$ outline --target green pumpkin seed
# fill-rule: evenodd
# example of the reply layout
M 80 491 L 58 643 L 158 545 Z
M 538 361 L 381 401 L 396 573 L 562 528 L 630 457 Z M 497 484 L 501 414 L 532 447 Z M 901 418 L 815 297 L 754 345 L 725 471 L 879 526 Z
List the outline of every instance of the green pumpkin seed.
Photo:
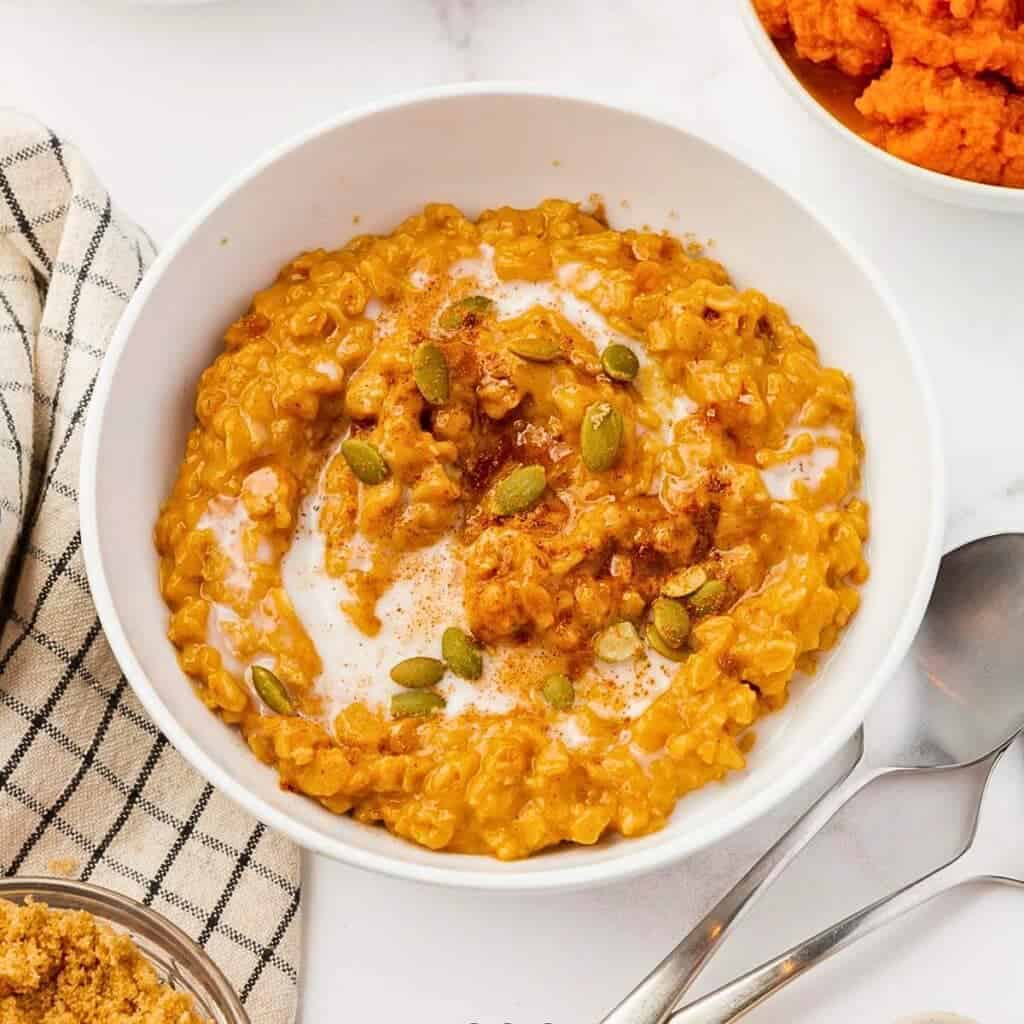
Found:
M 389 467 L 378 449 L 373 445 L 365 441 L 350 439 L 343 442 L 341 446 L 341 452 L 346 462 L 353 473 L 362 483 L 369 485 L 375 485 L 381 483 L 389 474 Z
M 444 330 L 453 331 L 457 330 L 470 321 L 478 319 L 486 314 L 494 304 L 491 300 L 481 295 L 473 295 L 465 298 L 448 306 L 441 314 L 438 323 Z
M 518 468 L 498 483 L 494 493 L 494 504 L 498 516 L 506 516 L 525 512 L 538 502 L 546 487 L 546 474 L 543 466 L 534 464 Z
M 445 707 L 446 703 L 443 697 L 433 692 L 421 690 L 414 690 L 406 692 L 399 693 L 392 696 L 390 706 L 393 717 L 398 718 L 424 716 Z
M 691 566 L 674 574 L 665 581 L 661 589 L 661 593 L 668 597 L 676 598 L 687 597 L 699 589 L 707 580 L 707 572 L 702 566 Z
M 586 410 L 582 421 L 580 442 L 581 454 L 584 464 L 593 472 L 603 472 L 613 467 L 618 459 L 623 439 L 624 425 L 622 414 L 605 400 L 591 404 Z
M 658 631 L 652 623 L 648 623 L 645 630 L 646 639 L 650 646 L 665 658 L 679 662 L 685 661 L 689 656 L 690 652 L 686 649 L 674 649 Z
M 442 657 L 452 671 L 461 678 L 472 680 L 479 679 L 483 671 L 483 661 L 480 649 L 469 635 L 457 627 L 450 627 L 442 634 Z
M 690 618 L 684 606 L 678 601 L 668 598 L 660 597 L 653 602 L 651 610 L 653 624 L 657 632 L 670 647 L 681 648 L 689 636 L 690 628 Z
M 575 697 L 573 682 L 565 675 L 561 673 L 554 673 L 545 678 L 541 686 L 541 693 L 545 700 L 553 707 L 557 709 L 566 709 L 572 705 Z
M 712 579 L 707 581 L 694 593 L 688 599 L 691 609 L 699 616 L 709 615 L 718 611 L 725 597 L 726 591 L 726 584 L 719 580 Z
M 255 665 L 251 669 L 251 677 L 253 686 L 262 701 L 272 710 L 283 715 L 295 715 L 295 708 L 283 684 L 273 672 L 263 666 Z
M 404 660 L 395 665 L 390 672 L 391 679 L 402 686 L 413 689 L 422 689 L 434 686 L 443 676 L 445 672 L 445 664 L 437 659 L 426 657 L 413 657 Z
M 626 621 L 613 624 L 597 634 L 594 639 L 594 650 L 596 655 L 603 660 L 611 662 L 621 662 L 639 655 L 642 645 L 634 624 Z
M 509 341 L 507 346 L 511 352 L 518 356 L 529 361 L 540 362 L 550 362 L 562 356 L 562 348 L 559 342 L 554 338 L 542 336 L 529 336 L 524 338 L 519 338 Z
M 416 349 L 413 360 L 413 374 L 416 385 L 425 400 L 432 405 L 442 405 L 448 400 L 450 390 L 448 362 L 443 352 L 435 345 L 428 343 L 421 345 Z
M 607 375 L 618 381 L 632 381 L 637 376 L 640 365 L 638 357 L 630 348 L 622 344 L 611 344 L 604 349 L 601 358 L 603 367 Z

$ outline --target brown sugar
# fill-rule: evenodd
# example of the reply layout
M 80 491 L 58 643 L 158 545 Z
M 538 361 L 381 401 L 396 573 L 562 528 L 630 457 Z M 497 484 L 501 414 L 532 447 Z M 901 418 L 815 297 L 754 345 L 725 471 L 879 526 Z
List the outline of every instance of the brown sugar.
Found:
M 22 906 L 0 899 L 0 1024 L 208 1024 L 205 1018 L 196 1015 L 191 995 L 174 991 L 161 982 L 153 966 L 127 936 L 119 934 L 87 912 L 57 910 L 33 901 Z

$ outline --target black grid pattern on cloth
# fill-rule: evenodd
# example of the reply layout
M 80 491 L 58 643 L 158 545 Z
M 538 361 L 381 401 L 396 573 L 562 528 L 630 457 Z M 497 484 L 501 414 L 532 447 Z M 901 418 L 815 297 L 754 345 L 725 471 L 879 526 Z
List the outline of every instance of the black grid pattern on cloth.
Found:
M 257 1024 L 286 1024 L 294 1018 L 298 975 L 300 886 L 297 853 L 292 846 L 238 809 L 192 771 L 148 717 L 115 664 L 89 596 L 77 523 L 77 477 L 82 429 L 110 333 L 155 252 L 146 235 L 120 215 L 75 150 L 31 119 L 0 113 L 0 570 L 0 821 L 0 869 L 5 873 L 54 873 L 50 865 L 74 863 L 76 876 L 121 890 L 165 914 L 208 949 L 228 975 Z

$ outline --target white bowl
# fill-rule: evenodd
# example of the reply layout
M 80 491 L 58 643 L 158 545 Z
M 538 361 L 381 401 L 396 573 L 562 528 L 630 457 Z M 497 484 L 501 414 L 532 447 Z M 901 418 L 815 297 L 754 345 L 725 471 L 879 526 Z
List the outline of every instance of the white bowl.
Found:
M 94 598 L 114 653 L 146 708 L 176 747 L 209 779 L 254 814 L 311 850 L 393 875 L 451 885 L 499 889 L 566 888 L 626 877 L 666 864 L 718 840 L 766 812 L 812 775 L 851 735 L 905 652 L 919 623 L 937 570 L 944 513 L 943 466 L 935 408 L 921 359 L 896 305 L 872 267 L 795 199 L 737 159 L 696 137 L 636 113 L 519 87 L 477 85 L 426 92 L 351 112 L 277 149 L 226 186 L 163 250 L 124 315 L 104 363 L 88 419 L 82 465 L 81 515 L 85 556 Z M 279 789 L 276 776 L 196 698 L 165 635 L 167 614 L 158 590 L 152 527 L 181 457 L 198 376 L 220 349 L 222 331 L 290 256 L 307 248 L 338 245 L 355 231 L 386 231 L 429 200 L 449 200 L 472 214 L 499 203 L 530 206 L 549 195 L 584 199 L 593 192 L 604 196 L 613 225 L 647 224 L 708 239 L 739 282 L 752 284 L 780 300 L 819 342 L 823 359 L 849 370 L 855 378 L 867 451 L 866 486 L 873 505 L 872 578 L 864 591 L 863 608 L 824 671 L 787 709 L 763 725 L 749 770 L 683 799 L 665 830 L 643 838 L 611 841 L 593 848 L 565 847 L 520 863 L 431 852 L 377 829 L 331 814 L 310 800 Z
M 867 141 L 827 110 L 806 88 L 780 53 L 759 18 L 752 0 L 737 0 L 739 11 L 757 49 L 778 80 L 814 118 L 853 145 L 863 158 L 899 181 L 904 186 L 937 200 L 965 207 L 1013 213 L 1024 213 L 1024 188 L 1014 188 L 969 181 L 927 169 L 897 157 Z

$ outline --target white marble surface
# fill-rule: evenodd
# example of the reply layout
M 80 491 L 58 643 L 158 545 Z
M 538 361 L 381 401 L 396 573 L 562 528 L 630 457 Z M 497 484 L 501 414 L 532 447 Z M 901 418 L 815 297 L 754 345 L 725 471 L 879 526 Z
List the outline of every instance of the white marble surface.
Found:
M 34 113 L 79 142 L 122 205 L 162 240 L 216 185 L 270 144 L 354 103 L 426 84 L 486 78 L 523 78 L 617 93 L 745 153 L 858 238 L 901 297 L 928 357 L 943 412 L 950 478 L 950 538 L 1024 524 L 1024 446 L 1021 442 L 1023 220 L 944 207 L 899 191 L 867 170 L 795 106 L 760 64 L 728 0 L 378 0 L 240 2 L 170 9 L 48 1 L 0 5 L 0 101 Z M 502 897 L 415 887 L 308 857 L 303 1020 L 416 1020 L 428 1024 L 584 1024 L 595 1021 L 681 934 L 697 914 L 809 798 L 804 794 L 771 820 L 672 870 L 607 890 L 540 897 Z M 994 1024 L 1021 1020 L 1024 893 L 986 889 L 951 896 L 837 959 L 749 1017 L 760 1024 L 890 1022 L 917 1011 L 954 1011 Z M 752 913 L 706 974 L 717 981 L 940 860 L 960 842 L 978 779 L 945 778 L 888 786 L 859 800 Z M 1020 844 L 1020 818 L 1006 823 L 1007 840 Z

